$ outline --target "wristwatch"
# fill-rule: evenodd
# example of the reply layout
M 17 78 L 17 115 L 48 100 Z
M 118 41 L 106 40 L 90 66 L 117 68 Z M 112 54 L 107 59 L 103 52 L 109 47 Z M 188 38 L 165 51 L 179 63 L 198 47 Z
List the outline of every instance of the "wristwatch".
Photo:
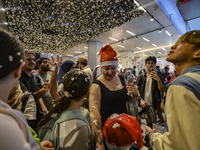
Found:
M 47 112 L 48 110 L 46 110 L 42 112 L 48 113 Z

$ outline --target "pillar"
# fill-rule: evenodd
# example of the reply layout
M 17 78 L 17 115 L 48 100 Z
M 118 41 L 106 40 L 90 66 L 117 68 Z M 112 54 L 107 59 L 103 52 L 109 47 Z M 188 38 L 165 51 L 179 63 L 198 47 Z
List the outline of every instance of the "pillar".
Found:
M 101 42 L 93 41 L 89 41 L 88 44 L 88 64 L 91 69 L 93 69 L 98 65 L 100 64 L 100 57 L 97 56 L 97 53 L 99 53 L 102 47 L 102 43 Z M 100 69 L 98 69 L 97 74 L 98 75 L 100 75 Z

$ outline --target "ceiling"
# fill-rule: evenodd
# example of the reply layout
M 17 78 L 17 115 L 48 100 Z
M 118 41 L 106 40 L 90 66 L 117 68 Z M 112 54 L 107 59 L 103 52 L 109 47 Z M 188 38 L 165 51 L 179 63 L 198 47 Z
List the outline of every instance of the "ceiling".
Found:
M 200 30 L 200 8 L 199 10 L 200 6 L 200 0 L 191 0 L 186 3 L 182 3 L 184 4 L 177 5 L 177 7 L 179 10 L 185 22 L 187 22 L 187 28 L 190 30 Z
M 179 33 L 164 13 L 158 6 L 154 0 L 139 0 L 138 2 L 146 9 L 148 13 L 145 13 L 141 16 L 139 18 L 135 18 L 128 22 L 105 33 L 95 38 L 91 39 L 91 41 L 97 41 L 102 42 L 103 45 L 108 43 L 118 52 L 137 52 L 133 55 L 139 55 L 143 54 L 142 51 L 146 55 L 151 55 L 153 54 L 149 52 L 155 52 L 154 54 L 157 56 L 161 56 L 166 54 L 167 52 L 160 48 L 163 47 L 168 51 L 170 49 L 170 45 L 174 44 L 180 35 Z M 87 43 L 84 43 L 75 47 L 74 47 L 68 51 L 64 52 L 63 54 L 77 55 L 81 55 L 74 52 L 75 51 L 86 52 L 83 54 L 87 54 L 87 48 L 85 47 L 88 47 Z M 138 38 L 126 32 L 126 30 L 130 31 L 135 34 Z M 109 36 L 118 40 L 117 42 L 113 40 L 109 39 Z M 165 31 L 167 30 L 172 36 L 167 35 Z M 148 39 L 150 41 L 148 42 L 143 39 L 144 37 Z M 155 20 L 151 21 L 151 14 Z M 119 45 L 124 46 L 124 48 L 117 46 Z M 140 50 L 136 48 L 136 47 L 143 48 Z M 152 44 L 158 45 L 156 46 L 158 47 L 153 46 Z M 160 34 L 159 29 L 161 29 L 161 33 Z
M 97 37 L 91 39 L 91 41 L 100 41 L 103 45 L 108 43 L 119 53 L 124 53 L 131 52 L 132 56 L 145 55 L 154 55 L 158 57 L 166 55 L 169 50 L 171 45 L 174 44 L 180 35 L 176 28 L 174 26 L 169 19 L 162 10 L 157 4 L 154 0 L 138 0 L 139 3 L 145 8 L 147 12 L 137 18 L 133 18 L 131 21 L 124 24 L 118 27 L 112 29 L 105 33 L 101 34 Z M 69 54 L 75 56 L 81 55 L 76 53 L 74 52 L 79 50 L 82 54 L 87 54 L 88 48 L 87 50 L 88 44 L 85 42 L 66 51 L 60 54 L 65 55 Z M 4 12 L 0 11 L 0 23 L 4 23 L 6 20 Z M 133 32 L 136 35 L 134 36 L 126 32 L 126 30 Z M 111 37 L 117 39 L 118 41 L 112 40 L 108 38 Z M 168 31 L 171 35 L 170 37 L 165 31 Z M 146 41 L 142 38 L 145 38 L 149 40 L 149 42 Z M 124 46 L 124 48 L 117 46 L 119 45 Z M 2 2 L 0 1 L 0 5 L 2 8 Z M 151 17 L 155 18 L 151 21 Z M 158 31 L 161 29 L 161 33 Z M 155 44 L 156 46 L 151 45 Z M 138 47 L 142 49 L 138 49 Z M 164 48 L 165 50 L 161 49 Z

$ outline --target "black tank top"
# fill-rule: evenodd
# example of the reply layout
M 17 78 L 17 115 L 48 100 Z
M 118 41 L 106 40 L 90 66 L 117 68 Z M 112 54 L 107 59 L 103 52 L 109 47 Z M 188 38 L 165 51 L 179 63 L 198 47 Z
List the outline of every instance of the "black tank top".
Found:
M 125 81 L 123 77 L 124 76 L 119 76 L 121 82 L 123 86 L 123 88 L 119 90 L 115 91 L 112 91 L 110 90 L 100 81 L 98 79 L 93 82 L 94 83 L 99 85 L 101 89 L 101 106 L 100 111 L 102 122 L 102 128 L 104 124 L 110 116 L 111 115 L 114 113 L 122 114 L 123 113 L 127 113 L 126 106 L 126 100 L 128 99 L 127 90 L 125 86 Z

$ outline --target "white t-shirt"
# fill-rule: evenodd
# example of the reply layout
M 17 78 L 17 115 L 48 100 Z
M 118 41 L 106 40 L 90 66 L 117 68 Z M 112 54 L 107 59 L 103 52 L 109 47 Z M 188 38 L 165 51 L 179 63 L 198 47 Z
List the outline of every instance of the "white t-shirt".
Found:
M 13 113 L 20 119 L 26 128 L 27 130 L 29 142 L 27 142 L 23 132 L 20 128 L 18 124 L 15 119 L 10 116 L 0 113 L 0 149 L 5 150 L 40 150 L 40 146 L 39 145 L 34 138 L 23 114 L 19 111 L 13 109 L 8 105 L 4 102 L 0 100 L 0 105 Z
M 145 89 L 145 95 L 144 100 L 148 105 L 152 105 L 152 79 L 150 75 L 147 75 Z

